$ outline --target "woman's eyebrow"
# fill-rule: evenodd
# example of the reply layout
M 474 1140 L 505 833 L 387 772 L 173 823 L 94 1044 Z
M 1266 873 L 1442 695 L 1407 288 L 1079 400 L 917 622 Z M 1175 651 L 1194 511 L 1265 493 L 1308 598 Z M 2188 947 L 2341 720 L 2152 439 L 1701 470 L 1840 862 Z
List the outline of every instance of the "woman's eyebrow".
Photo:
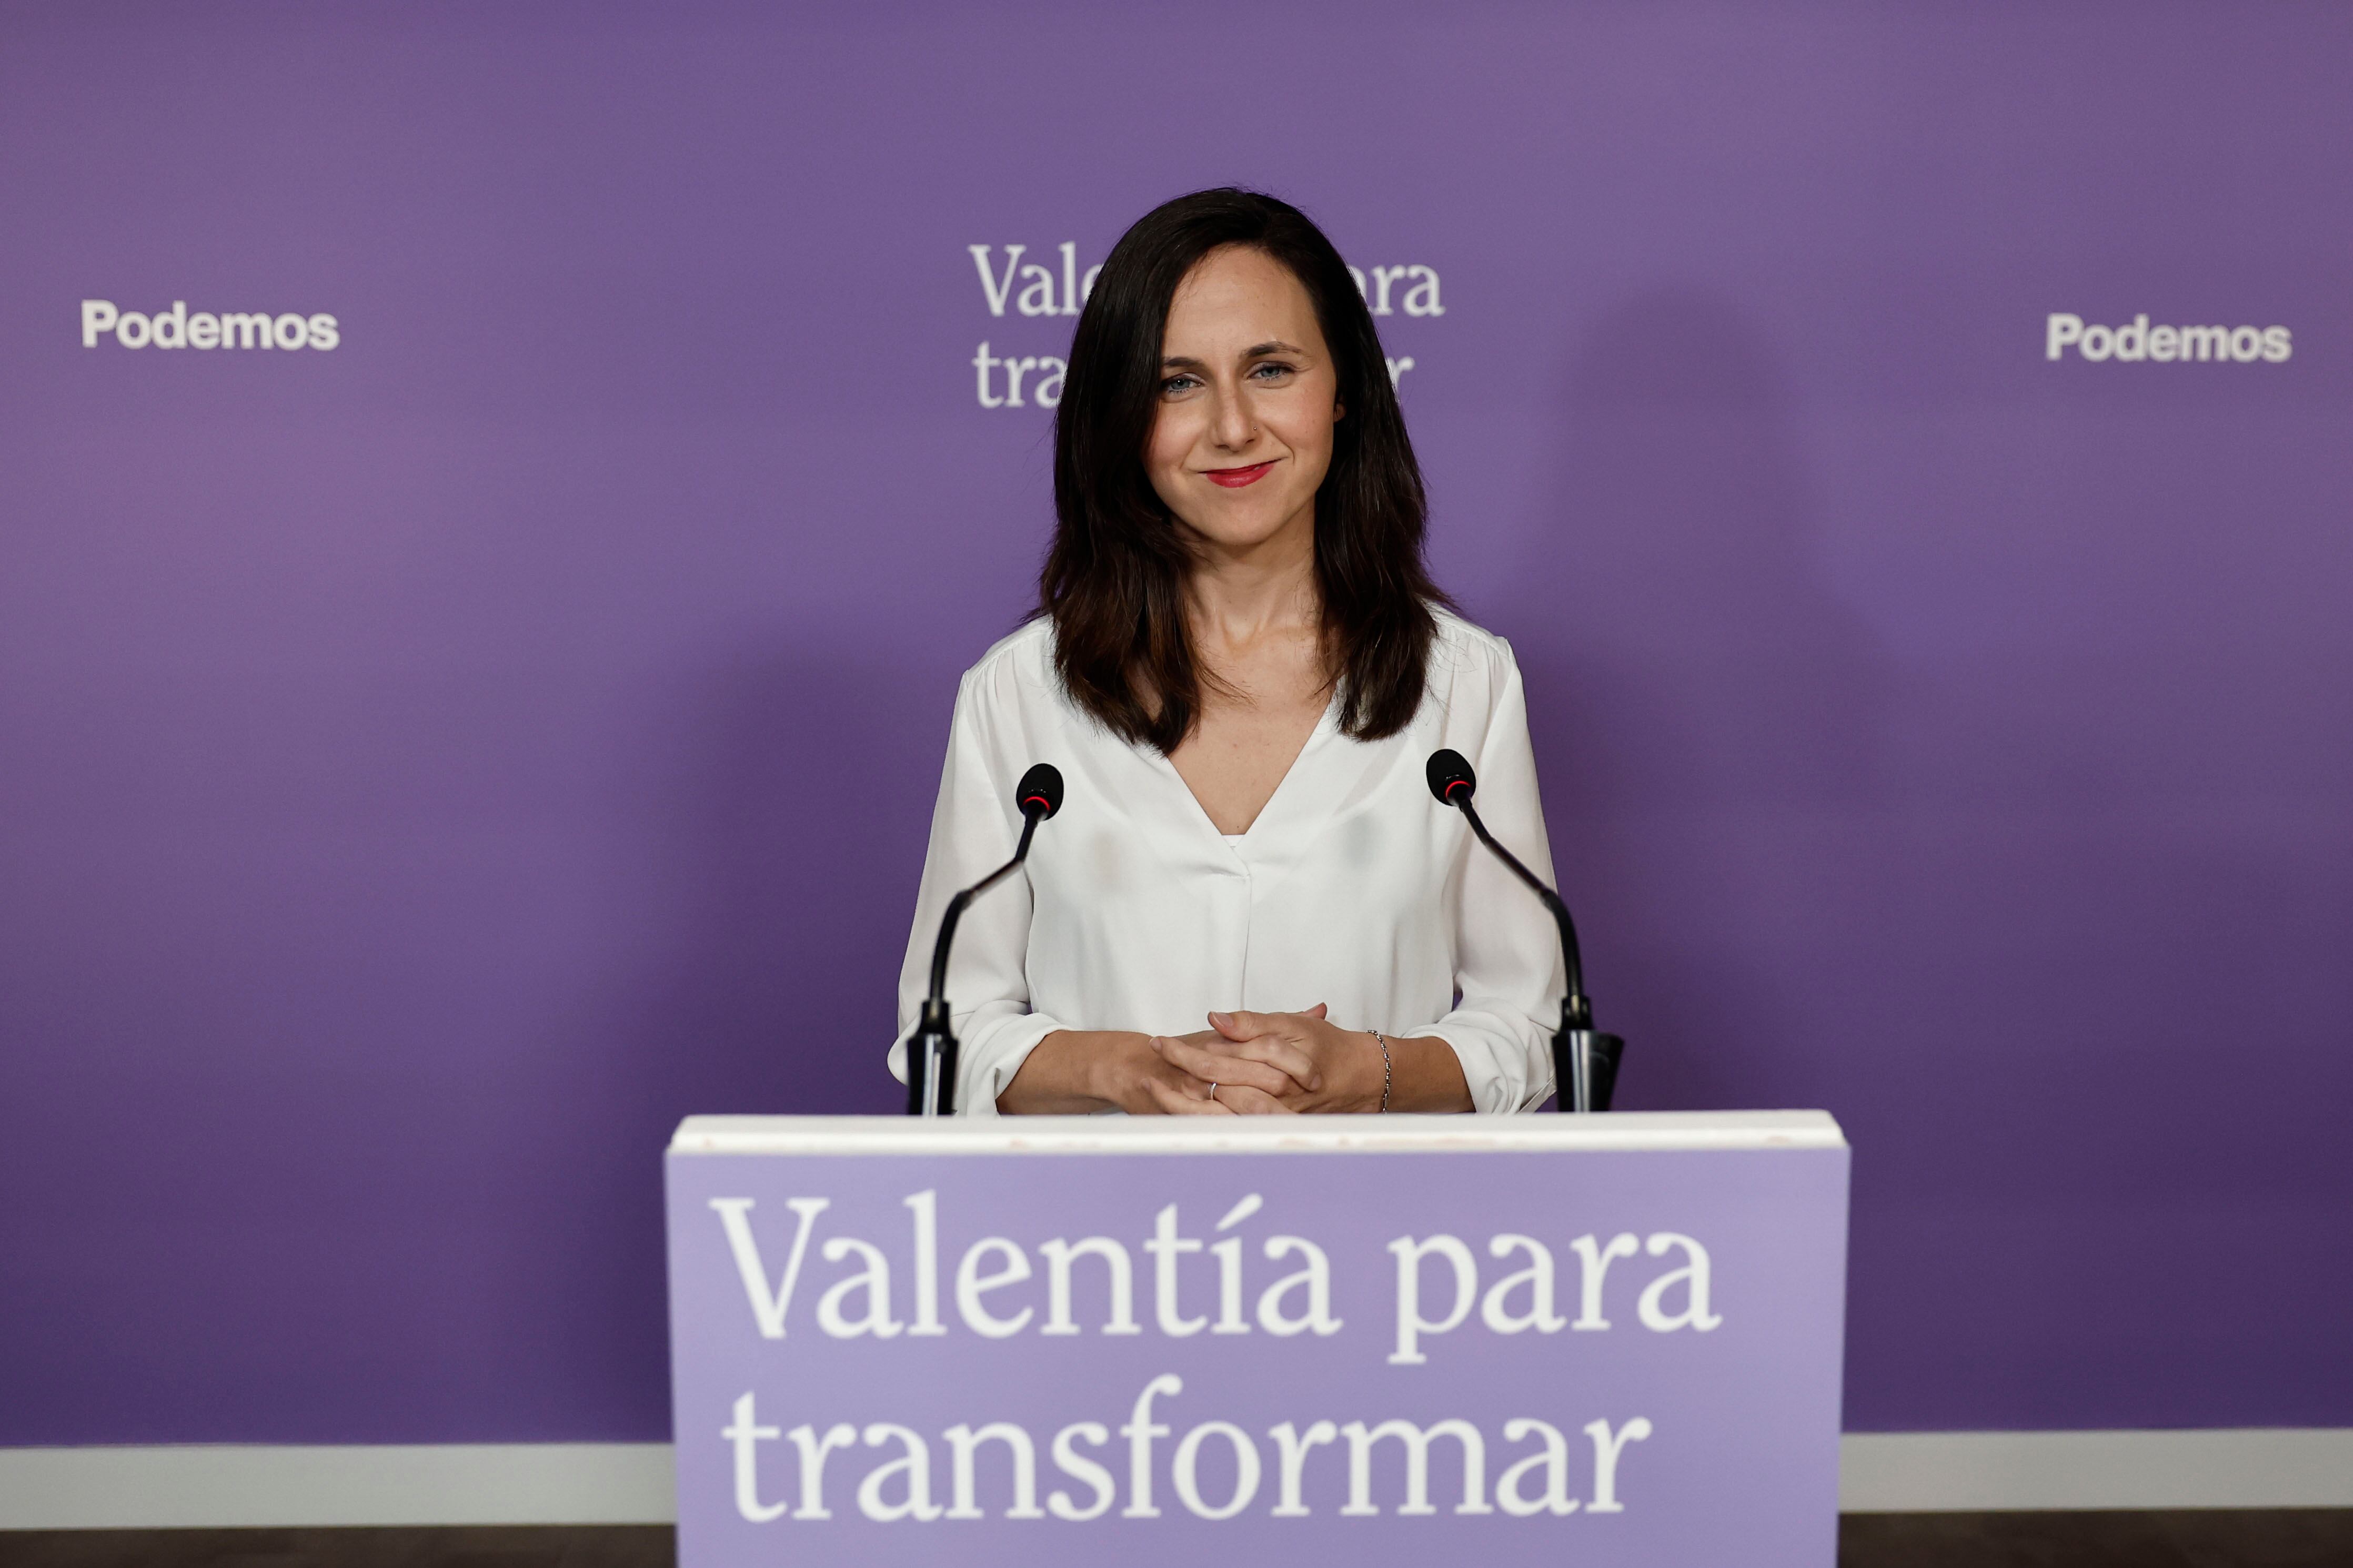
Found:
M 1304 352 L 1294 345 L 1280 340 L 1271 340 L 1244 350 L 1240 358 L 1253 359 L 1278 353 L 1297 354 Z M 1163 369 L 1204 369 L 1204 362 L 1188 356 L 1164 356 L 1160 363 Z

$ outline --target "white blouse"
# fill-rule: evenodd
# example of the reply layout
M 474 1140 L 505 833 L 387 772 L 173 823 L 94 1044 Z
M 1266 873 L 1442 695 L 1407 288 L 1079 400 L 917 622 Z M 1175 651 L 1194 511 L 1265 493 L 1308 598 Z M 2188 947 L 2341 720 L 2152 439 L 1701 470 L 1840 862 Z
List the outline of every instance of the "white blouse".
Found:
M 1050 625 L 1033 621 L 993 647 L 962 679 L 899 996 L 899 1037 L 888 1061 L 899 1079 L 927 985 L 934 942 L 948 899 L 1010 858 L 1020 830 L 1012 791 L 1031 763 L 1052 763 L 1066 781 L 1062 809 L 1039 826 L 1025 871 L 986 892 L 962 917 L 946 979 L 954 1029 L 962 1047 L 955 1105 L 962 1115 L 997 1115 L 996 1100 L 1040 1039 L 1060 1028 L 1181 1035 L 1206 1028 L 1208 1010 L 1298 1011 L 1324 1002 L 1335 1025 L 1400 1037 L 1441 1036 L 1458 1055 L 1478 1111 L 1530 1110 L 1554 1092 L 1549 1045 L 1566 984 L 1555 930 L 1542 907 L 1428 791 L 1424 764 L 1432 750 L 1451 746 L 1474 763 L 1481 815 L 1496 837 L 1549 882 L 1551 869 L 1519 672 L 1505 641 L 1441 612 L 1424 700 L 1409 727 L 1386 740 L 1358 742 L 1338 730 L 1336 700 L 1245 835 L 1223 837 L 1164 754 L 1115 738 L 1070 701 L 1052 666 Z

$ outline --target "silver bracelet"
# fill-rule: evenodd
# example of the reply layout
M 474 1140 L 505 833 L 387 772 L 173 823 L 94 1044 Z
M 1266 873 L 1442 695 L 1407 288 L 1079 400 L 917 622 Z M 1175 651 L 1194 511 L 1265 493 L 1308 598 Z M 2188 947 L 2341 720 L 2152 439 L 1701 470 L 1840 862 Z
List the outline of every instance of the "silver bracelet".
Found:
M 1381 1031 L 1376 1029 L 1371 1031 L 1382 1051 L 1384 1065 L 1384 1085 L 1378 1112 L 1386 1113 L 1390 1098 L 1391 1085 L 1391 1060 L 1386 1039 Z

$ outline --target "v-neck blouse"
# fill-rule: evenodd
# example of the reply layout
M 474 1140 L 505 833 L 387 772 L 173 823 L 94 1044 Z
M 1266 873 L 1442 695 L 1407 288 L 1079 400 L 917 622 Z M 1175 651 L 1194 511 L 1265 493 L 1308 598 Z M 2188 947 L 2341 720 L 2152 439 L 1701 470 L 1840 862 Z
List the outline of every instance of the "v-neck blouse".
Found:
M 1451 746 L 1474 762 L 1481 813 L 1492 831 L 1549 882 L 1552 874 L 1519 672 L 1505 641 L 1442 613 L 1422 705 L 1408 727 L 1383 741 L 1357 742 L 1340 731 L 1333 705 L 1246 834 L 1222 836 L 1165 755 L 1115 738 L 1071 701 L 1052 667 L 1050 625 L 1034 621 L 996 646 L 962 678 L 899 996 L 899 1036 L 888 1061 L 903 1082 L 905 1052 L 926 989 L 932 944 L 949 898 L 1010 858 L 1019 832 L 1012 792 L 1030 764 L 1050 762 L 1065 777 L 1064 805 L 1038 830 L 1023 875 L 990 889 L 961 919 L 946 990 L 961 1051 L 955 1104 L 962 1114 L 987 1115 L 1034 1046 L 1060 1028 L 1180 1035 L 1206 1028 L 1208 1010 L 1298 1011 L 1322 1002 L 1342 1027 L 1441 1037 L 1456 1051 L 1478 1111 L 1530 1110 L 1554 1091 L 1548 1045 L 1566 984 L 1553 924 L 1538 902 L 1474 841 L 1461 815 L 1433 801 L 1424 779 L 1429 753 Z

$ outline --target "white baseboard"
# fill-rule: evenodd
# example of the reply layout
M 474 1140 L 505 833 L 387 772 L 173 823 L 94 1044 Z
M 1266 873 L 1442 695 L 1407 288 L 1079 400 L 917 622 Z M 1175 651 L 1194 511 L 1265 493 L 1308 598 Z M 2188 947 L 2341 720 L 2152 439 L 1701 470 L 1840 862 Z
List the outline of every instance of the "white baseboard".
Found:
M 670 1447 L 661 1444 L 504 1444 L 496 1445 L 304 1447 L 227 1446 L 0 1449 L 0 1530 L 521 1524 L 661 1524 L 675 1517 Z M 1857 1512 L 2190 1508 L 2353 1507 L 2353 1428 L 2109 1432 L 1850 1434 L 1841 1442 L 1841 1508 Z
M 668 1444 L 497 1444 L 408 1446 L 216 1446 L 0 1449 L 0 1528 L 37 1529 L 670 1523 L 676 1516 L 671 1450 Z
M 2200 1430 L 1848 1434 L 1841 1441 L 1841 1504 L 1845 1511 L 1868 1512 L 2136 1509 L 2353 1507 L 2353 1428 L 2254 1428 Z

